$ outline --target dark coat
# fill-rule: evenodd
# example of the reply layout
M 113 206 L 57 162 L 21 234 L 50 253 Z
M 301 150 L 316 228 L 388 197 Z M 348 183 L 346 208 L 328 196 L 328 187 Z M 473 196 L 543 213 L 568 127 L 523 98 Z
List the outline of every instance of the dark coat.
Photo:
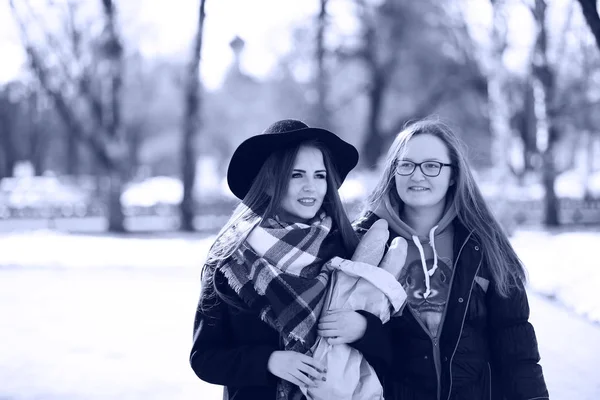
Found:
M 209 383 L 226 386 L 224 399 L 276 399 L 277 378 L 267 370 L 268 359 L 273 352 L 282 349 L 278 332 L 261 320 L 258 313 L 239 309 L 219 299 L 214 299 L 206 312 L 198 309 L 196 314 L 194 338 L 190 358 L 191 367 L 199 378 Z M 217 271 L 215 277 L 217 285 L 227 296 L 236 296 L 235 292 L 229 287 L 223 274 Z
M 270 355 L 276 350 L 284 350 L 282 341 L 278 332 L 259 318 L 258 310 L 252 311 L 233 306 L 220 299 L 212 298 L 207 307 L 198 308 L 195 316 L 193 344 L 190 356 L 190 362 L 193 370 L 200 379 L 209 383 L 225 386 L 224 399 L 237 400 L 276 399 L 278 378 L 268 371 L 267 366 Z M 333 230 L 324 245 L 333 247 L 332 253 L 347 258 L 347 253 L 341 242 L 341 236 Z M 226 296 L 234 298 L 241 306 L 241 301 L 235 292 L 229 286 L 223 274 L 217 270 L 215 274 L 215 281 L 219 288 Z
M 477 237 L 455 220 L 454 250 L 455 270 L 439 340 L 434 340 L 426 333 L 407 306 L 401 316 L 393 318 L 383 326 L 377 319 L 367 318 L 367 329 L 362 339 L 352 345 L 361 351 L 377 371 L 383 384 L 387 400 L 503 400 L 548 399 L 548 393 L 539 362 L 540 358 L 534 329 L 528 321 L 529 307 L 526 292 L 515 289 L 508 298 L 501 297 L 497 292 L 482 253 Z M 363 233 L 379 218 L 372 213 L 355 223 L 357 232 Z M 487 292 L 475 281 L 475 277 L 484 277 L 490 281 Z M 390 231 L 390 239 L 399 235 Z

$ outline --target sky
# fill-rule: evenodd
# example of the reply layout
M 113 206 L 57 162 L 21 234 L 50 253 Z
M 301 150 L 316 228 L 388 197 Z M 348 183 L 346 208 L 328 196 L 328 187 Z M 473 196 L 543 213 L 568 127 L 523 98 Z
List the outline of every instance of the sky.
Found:
M 206 0 L 206 15 L 201 69 L 203 78 L 208 87 L 218 86 L 223 73 L 231 63 L 232 57 L 229 43 L 235 35 L 243 37 L 246 43 L 243 67 L 248 73 L 259 76 L 267 73 L 277 59 L 277 55 L 289 50 L 289 27 L 295 21 L 306 20 L 315 12 L 318 1 L 272 0 Z M 185 58 L 189 57 L 191 41 L 196 29 L 198 0 L 157 1 L 153 0 L 128 0 L 117 4 L 123 7 L 120 11 L 131 33 L 139 38 L 141 51 L 145 56 L 175 54 Z M 0 5 L 0 45 L 3 50 L 3 56 L 0 62 L 0 82 L 5 82 L 18 74 L 23 62 L 22 48 L 11 15 L 7 0 L 1 0 Z M 41 6 L 46 0 L 28 0 Z
M 206 0 L 206 15 L 201 70 L 203 81 L 208 88 L 218 88 L 224 73 L 232 61 L 232 54 L 228 44 L 236 34 L 246 41 L 242 67 L 249 74 L 259 76 L 267 75 L 279 56 L 290 50 L 290 27 L 295 23 L 306 21 L 317 14 L 319 0 Z M 137 38 L 142 54 L 149 57 L 174 55 L 183 60 L 189 59 L 191 40 L 196 29 L 198 0 L 157 1 L 152 0 L 117 1 L 127 35 Z M 1 0 L 0 5 L 0 46 L 2 53 L 0 64 L 0 84 L 14 78 L 22 70 L 24 56 L 7 0 Z M 524 7 L 522 1 L 513 0 L 514 5 L 509 18 L 509 29 L 511 36 L 511 47 L 507 53 L 505 61 L 510 69 L 519 70 L 525 67 L 533 36 L 533 27 L 529 13 Z M 466 7 L 466 17 L 475 34 L 476 39 L 483 43 L 491 18 L 491 10 L 488 2 L 480 0 L 462 0 Z M 352 29 L 352 21 L 344 16 L 344 0 L 330 0 L 330 12 L 336 17 L 331 21 L 340 29 Z M 48 0 L 28 0 L 38 10 L 43 10 Z M 564 4 L 569 0 L 551 0 L 552 5 Z M 66 0 L 53 0 L 59 3 Z

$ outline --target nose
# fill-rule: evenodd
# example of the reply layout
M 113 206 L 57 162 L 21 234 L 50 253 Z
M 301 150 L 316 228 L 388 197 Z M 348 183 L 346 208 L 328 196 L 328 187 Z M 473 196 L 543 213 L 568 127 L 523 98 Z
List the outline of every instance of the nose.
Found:
M 425 176 L 422 171 L 420 167 L 421 166 L 417 166 L 411 175 L 411 180 L 419 182 L 425 180 Z
M 302 188 L 304 192 L 313 192 L 317 189 L 315 189 L 315 184 L 312 178 L 307 178 L 304 183 L 303 187 Z

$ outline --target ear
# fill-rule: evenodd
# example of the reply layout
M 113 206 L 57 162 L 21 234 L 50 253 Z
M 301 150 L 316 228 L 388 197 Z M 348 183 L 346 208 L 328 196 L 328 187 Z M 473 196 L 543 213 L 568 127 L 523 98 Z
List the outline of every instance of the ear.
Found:
M 451 186 L 455 184 L 455 180 L 454 179 L 450 179 L 449 184 Z
M 269 183 L 268 187 L 266 189 L 266 193 L 269 197 L 273 197 L 274 195 L 274 188 L 272 183 Z

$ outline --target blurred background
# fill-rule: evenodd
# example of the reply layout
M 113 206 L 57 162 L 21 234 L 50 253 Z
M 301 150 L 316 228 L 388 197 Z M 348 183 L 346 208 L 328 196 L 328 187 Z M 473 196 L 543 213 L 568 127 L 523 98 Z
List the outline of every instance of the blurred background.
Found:
M 220 399 L 220 388 L 200 382 L 188 366 L 201 266 L 211 243 L 236 203 L 225 182 L 226 166 L 237 145 L 278 119 L 294 118 L 332 130 L 360 149 L 361 163 L 340 189 L 350 217 L 356 214 L 380 171 L 380 162 L 389 144 L 406 123 L 424 117 L 438 118 L 449 124 L 464 140 L 479 184 L 528 269 L 532 320 L 537 331 L 546 377 L 552 399 L 600 399 L 600 380 L 594 371 L 600 356 L 600 263 L 594 251 L 600 244 L 600 23 L 597 0 L 185 0 L 165 2 L 146 0 L 0 0 L 0 387 L 0 399 Z

